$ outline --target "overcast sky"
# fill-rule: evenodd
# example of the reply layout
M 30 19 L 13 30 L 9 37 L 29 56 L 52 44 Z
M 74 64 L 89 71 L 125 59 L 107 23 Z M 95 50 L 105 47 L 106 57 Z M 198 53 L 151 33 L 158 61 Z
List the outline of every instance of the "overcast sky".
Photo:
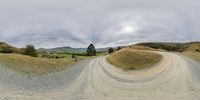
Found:
M 196 41 L 200 40 L 200 0 L 0 0 L 0 41 L 6 42 L 19 47 L 23 47 L 27 44 L 34 44 L 37 48 L 41 47 L 45 47 L 47 48 L 63 46 L 82 47 L 87 47 L 91 43 L 95 44 L 97 47 L 101 47 L 122 45 L 126 45 L 134 43 L 152 41 L 164 41 L 177 42 Z

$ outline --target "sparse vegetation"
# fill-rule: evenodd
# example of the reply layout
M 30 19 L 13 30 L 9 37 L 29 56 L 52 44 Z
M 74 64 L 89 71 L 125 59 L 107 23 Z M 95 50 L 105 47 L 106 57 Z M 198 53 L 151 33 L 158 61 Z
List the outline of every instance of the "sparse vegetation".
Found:
M 160 55 L 156 53 L 144 51 L 139 50 L 135 50 L 128 48 L 124 48 L 126 49 L 123 49 L 112 54 L 107 58 L 108 62 L 116 66 L 117 67 L 124 69 L 124 70 L 137 69 L 146 68 L 144 67 L 150 66 L 156 63 L 161 59 L 161 55 Z

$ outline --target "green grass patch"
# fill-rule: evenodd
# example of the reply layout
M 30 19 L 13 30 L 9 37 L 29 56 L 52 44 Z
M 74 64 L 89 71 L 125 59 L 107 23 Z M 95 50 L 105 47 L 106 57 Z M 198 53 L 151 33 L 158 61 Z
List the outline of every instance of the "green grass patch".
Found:
M 73 56 L 70 54 L 65 54 L 59 53 L 55 53 L 55 56 L 59 58 L 71 58 Z

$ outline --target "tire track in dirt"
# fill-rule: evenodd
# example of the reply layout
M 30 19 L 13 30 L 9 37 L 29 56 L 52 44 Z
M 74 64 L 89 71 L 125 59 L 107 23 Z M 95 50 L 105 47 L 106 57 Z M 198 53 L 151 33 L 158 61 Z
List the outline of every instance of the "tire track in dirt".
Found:
M 42 76 L 34 77 L 29 77 L 25 75 L 20 74 L 8 69 L 4 66 L 0 66 L 0 100 L 56 100 L 54 99 L 61 100 L 200 100 L 200 64 L 186 57 L 178 55 L 174 53 L 162 52 L 158 52 L 163 56 L 162 60 L 157 64 L 151 67 L 140 70 L 130 71 L 126 72 L 120 69 L 113 66 L 106 61 L 106 57 L 102 57 L 96 58 L 91 60 L 83 61 L 72 67 L 61 72 L 51 74 Z

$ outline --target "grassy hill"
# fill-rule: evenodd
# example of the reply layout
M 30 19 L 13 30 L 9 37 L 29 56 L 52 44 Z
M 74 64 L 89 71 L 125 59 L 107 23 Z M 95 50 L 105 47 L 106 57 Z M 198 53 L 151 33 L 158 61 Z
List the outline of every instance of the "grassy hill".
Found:
M 139 45 L 152 48 L 157 49 L 161 49 L 169 51 L 183 52 L 188 51 L 196 51 L 200 50 L 200 42 L 196 42 L 182 43 L 172 43 L 158 42 L 147 42 L 145 43 L 141 43 L 137 44 Z
M 149 42 L 145 43 L 140 43 L 136 45 L 138 45 L 146 47 L 149 47 L 155 49 L 162 49 L 167 51 L 182 52 L 180 53 L 191 58 L 199 62 L 200 62 L 200 42 L 196 42 L 180 43 L 172 43 L 156 42 Z
M 4 42 L 0 42 L 0 53 L 12 53 L 12 52 L 16 53 L 20 52 L 20 49 L 19 49 Z
M 68 65 L 75 63 L 75 59 L 55 59 L 39 58 L 33 57 L 17 54 L 4 54 L 0 53 L 0 63 L 3 65 L 16 71 L 25 73 L 30 74 L 36 74 L 38 75 L 53 72 L 60 71 L 68 67 Z
M 146 68 L 144 67 L 150 66 L 156 63 L 161 59 L 161 55 L 160 55 L 156 53 L 149 52 L 140 50 L 136 50 L 128 48 L 127 48 L 120 50 L 112 54 L 107 58 L 108 62 L 116 66 L 117 67 L 124 69 L 124 70 L 137 69 Z
M 200 63 L 200 53 L 198 52 L 190 52 L 186 51 L 188 52 L 183 52 L 182 54 L 191 58 L 194 60 L 195 60 Z
M 137 50 L 155 50 L 155 49 L 147 46 L 137 45 L 138 44 L 129 46 L 129 48 Z
M 184 46 L 184 43 L 172 43 L 158 42 L 147 42 L 145 43 L 139 43 L 138 45 L 144 46 L 156 49 L 161 49 L 169 51 L 181 51 L 183 46 Z
M 70 64 L 74 64 L 80 60 L 91 58 L 92 57 L 80 55 L 82 54 L 81 53 L 74 55 L 74 52 L 77 52 L 83 50 L 82 48 L 76 48 L 76 50 L 70 47 L 61 47 L 50 49 L 42 49 L 40 52 L 39 50 L 39 56 L 37 57 L 32 57 L 24 55 L 23 54 L 25 48 L 21 48 L 21 49 L 14 47 L 6 43 L 2 42 L 0 42 L 0 64 L 5 66 L 18 72 L 26 73 L 29 74 L 40 75 L 42 74 L 54 72 L 61 71 L 70 66 L 72 65 Z M 97 55 L 98 56 L 104 55 L 105 53 L 98 52 Z M 42 50 L 46 51 L 48 52 L 46 53 L 44 52 Z M 72 52 L 74 56 L 73 58 L 72 56 Z M 69 52 L 71 53 L 66 53 Z M 52 52 L 54 53 L 51 53 Z M 59 58 L 61 59 L 58 59 Z
M 183 48 L 182 46 L 183 51 L 190 51 L 195 52 L 199 50 L 200 52 L 200 42 L 192 42 L 184 44 Z
M 197 61 L 198 62 L 200 62 L 200 42 L 190 42 L 192 43 L 188 43 L 183 46 L 184 50 L 184 52 L 182 52 L 182 54 L 191 58 Z

